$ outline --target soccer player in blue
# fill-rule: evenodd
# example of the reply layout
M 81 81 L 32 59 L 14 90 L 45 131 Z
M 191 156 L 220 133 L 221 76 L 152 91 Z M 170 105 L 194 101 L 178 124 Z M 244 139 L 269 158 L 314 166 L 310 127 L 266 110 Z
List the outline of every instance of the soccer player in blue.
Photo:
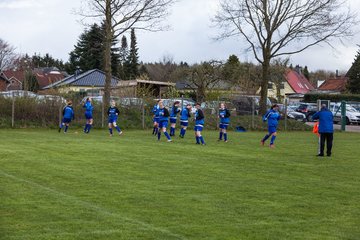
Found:
M 270 143 L 270 147 L 273 148 L 274 146 L 274 142 L 276 138 L 277 134 L 277 130 L 278 122 L 280 119 L 280 114 L 278 111 L 279 107 L 276 104 L 272 106 L 270 110 L 268 110 L 266 114 L 263 117 L 263 121 L 266 122 L 267 120 L 268 124 L 268 134 L 266 134 L 264 138 L 261 140 L 261 144 L 264 145 L 266 140 L 271 137 Z
M 58 132 L 60 133 L 63 126 L 64 127 L 65 125 L 64 132 L 65 133 L 67 133 L 68 128 L 71 121 L 72 120 L 74 119 L 74 111 L 72 105 L 72 101 L 70 100 L 68 100 L 66 105 L 63 110 L 63 116 L 62 123 L 60 124 Z
M 201 108 L 201 107 L 200 103 L 196 103 L 195 108 L 196 106 L 195 119 L 195 126 L 194 128 L 196 140 L 196 144 L 200 144 L 200 141 L 202 145 L 205 145 L 205 142 L 202 135 L 201 134 L 202 131 L 204 126 L 204 114 Z
M 86 124 L 84 129 L 84 133 L 89 133 L 93 123 L 93 107 L 91 103 L 92 102 L 90 97 L 89 96 L 86 100 L 85 105 L 84 103 L 83 108 L 85 108 L 85 112 Z
M 179 101 L 175 101 L 171 110 L 170 117 L 171 128 L 170 129 L 170 136 L 175 136 L 175 130 L 177 119 L 177 115 L 180 111 L 179 106 L 180 102 Z
M 191 110 L 192 108 L 190 104 L 187 104 L 185 108 L 182 109 L 180 119 L 181 130 L 180 131 L 180 138 L 184 138 L 188 124 L 188 121 L 191 115 Z
M 119 126 L 118 127 L 116 121 L 117 123 L 118 116 L 120 112 L 116 106 L 115 102 L 113 99 L 110 103 L 110 106 L 107 112 L 108 116 L 108 124 L 110 135 L 111 136 L 113 136 L 113 126 L 118 131 L 119 135 L 123 134 Z
M 168 142 L 170 142 L 172 141 L 169 134 L 168 134 L 166 129 L 168 125 L 169 117 L 170 115 L 168 109 L 164 107 L 163 102 L 161 101 L 159 101 L 159 111 L 158 109 L 159 117 L 159 127 L 158 136 L 158 140 L 160 140 L 161 136 L 161 131 L 165 133 L 164 134 L 167 138 Z
M 152 110 L 153 114 L 154 114 L 153 121 L 153 133 L 151 134 L 156 135 L 157 135 L 159 130 L 159 117 L 158 113 L 159 109 L 159 102 L 162 100 L 158 100 L 156 104 L 154 106 Z
M 229 126 L 231 113 L 230 112 L 226 107 L 227 106 L 223 103 L 221 103 L 220 106 L 219 112 L 219 116 L 218 116 L 220 120 L 219 129 L 220 129 L 219 136 L 219 141 L 221 141 L 223 136 L 224 136 L 224 142 L 228 142 L 227 134 L 227 130 L 228 126 Z

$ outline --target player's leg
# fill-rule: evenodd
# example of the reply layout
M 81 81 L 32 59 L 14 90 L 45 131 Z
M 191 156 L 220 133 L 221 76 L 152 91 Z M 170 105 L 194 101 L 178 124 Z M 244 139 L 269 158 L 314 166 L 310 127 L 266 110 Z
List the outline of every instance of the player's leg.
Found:
M 271 135 L 270 146 L 272 149 L 274 146 L 274 144 L 277 134 L 276 130 L 275 133 L 274 131 Z
M 114 127 L 117 131 L 120 136 L 122 133 L 121 128 L 117 125 L 116 120 L 114 120 L 113 125 Z
M 217 140 L 221 141 L 223 137 L 223 127 L 224 127 L 222 123 L 220 123 L 219 126 L 219 139 Z
M 162 128 L 162 130 L 164 134 L 167 138 L 167 139 L 170 143 L 171 139 L 171 138 L 167 131 L 167 130 L 166 126 L 167 128 L 167 122 L 165 122 L 161 125 L 163 125 Z
M 170 119 L 171 123 L 170 130 L 170 136 L 175 136 L 175 131 L 176 123 L 176 119 Z
M 227 127 L 229 126 L 226 124 L 224 124 L 223 130 L 224 142 L 228 142 Z
M 113 136 L 113 131 L 112 126 L 113 128 L 112 123 L 112 122 L 113 121 L 109 120 L 108 127 L 110 135 L 111 136 Z
M 320 133 L 320 154 L 319 152 L 318 156 L 324 156 L 324 152 L 325 142 L 326 137 L 324 133 Z
M 88 124 L 87 133 L 89 133 L 92 127 L 93 123 L 93 118 L 90 118 Z
M 327 156 L 331 156 L 332 152 L 333 138 L 333 133 L 327 133 L 326 135 L 327 151 Z

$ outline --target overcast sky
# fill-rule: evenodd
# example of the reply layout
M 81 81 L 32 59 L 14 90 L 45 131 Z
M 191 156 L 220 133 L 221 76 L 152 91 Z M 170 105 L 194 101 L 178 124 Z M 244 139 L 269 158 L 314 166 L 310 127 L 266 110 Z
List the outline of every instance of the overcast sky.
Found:
M 167 20 L 172 29 L 165 32 L 137 32 L 140 60 L 146 62 L 160 61 L 164 56 L 171 57 L 175 62 L 186 61 L 190 64 L 213 59 L 226 60 L 230 54 L 235 54 L 243 61 L 254 61 L 251 53 L 245 53 L 244 49 L 248 46 L 239 39 L 229 39 L 219 42 L 212 40 L 218 30 L 211 27 L 211 20 L 217 9 L 218 0 L 179 0 L 171 9 L 171 14 Z M 84 28 L 79 22 L 80 17 L 74 13 L 74 9 L 79 9 L 82 0 L 0 0 L 0 37 L 15 47 L 18 53 L 48 53 L 56 58 L 68 61 L 68 53 L 72 50 Z M 314 47 L 299 54 L 290 57 L 293 64 L 307 65 L 310 71 L 322 69 L 335 71 L 337 69 L 345 71 L 351 66 L 360 42 L 360 34 L 357 34 L 351 41 L 347 41 L 344 45 L 335 43 L 337 49 L 335 50 L 326 45 Z M 353 10 L 360 10 L 360 0 L 348 0 Z

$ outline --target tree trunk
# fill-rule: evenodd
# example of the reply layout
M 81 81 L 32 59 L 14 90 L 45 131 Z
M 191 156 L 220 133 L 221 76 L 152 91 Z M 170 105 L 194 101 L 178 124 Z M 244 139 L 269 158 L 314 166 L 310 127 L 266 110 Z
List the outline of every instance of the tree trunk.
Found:
M 105 32 L 104 53 L 104 64 L 105 78 L 105 82 L 103 100 L 104 105 L 105 109 L 109 106 L 110 101 L 111 83 L 112 76 L 111 61 L 111 47 L 112 39 L 113 33 L 112 35 L 111 18 L 111 8 L 110 4 L 111 2 L 110 0 L 106 0 L 106 13 L 105 28 Z
M 260 110 L 260 114 L 265 114 L 267 110 L 267 104 L 268 90 L 268 86 L 270 75 L 269 69 L 270 67 L 270 58 L 264 58 L 264 61 L 262 65 L 262 76 L 261 89 Z

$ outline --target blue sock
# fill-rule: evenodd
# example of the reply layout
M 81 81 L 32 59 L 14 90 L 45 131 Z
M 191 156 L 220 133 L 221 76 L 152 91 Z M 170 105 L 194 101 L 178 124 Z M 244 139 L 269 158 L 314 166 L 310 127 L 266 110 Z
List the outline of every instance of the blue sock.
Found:
M 262 140 L 262 142 L 264 142 L 271 136 L 269 134 L 265 135 L 265 136 Z
M 205 144 L 205 142 L 203 138 L 203 136 L 201 136 L 199 137 L 202 144 Z
M 170 135 L 173 135 L 171 136 L 175 135 L 175 128 L 171 127 L 170 130 Z
M 89 124 L 86 124 L 83 131 L 86 133 L 88 128 Z
M 156 129 L 156 127 L 153 127 L 153 131 L 152 133 L 154 136 Z
M 222 140 L 223 132 L 220 132 L 219 135 L 219 140 Z
M 182 128 L 183 132 L 182 136 L 185 136 L 186 130 L 187 129 L 183 129 Z
M 277 136 L 273 135 L 270 142 L 270 145 L 273 145 L 276 138 L 276 137 Z
M 198 136 L 196 136 L 196 144 L 200 144 L 200 140 Z
M 155 129 L 155 134 L 156 136 L 159 132 L 159 128 L 157 126 Z
M 61 123 L 59 127 L 61 130 L 64 125 Z
M 109 131 L 112 136 L 113 133 L 113 129 L 111 128 L 109 128 Z
M 180 136 L 183 136 L 184 134 L 184 129 L 182 127 L 180 131 Z
M 227 141 L 227 133 L 224 133 L 224 141 Z
M 89 124 L 87 129 L 87 133 L 89 133 L 92 126 L 93 125 Z
M 164 133 L 168 140 L 171 140 L 170 135 L 166 132 L 164 132 Z
M 65 126 L 65 128 L 64 132 L 67 132 L 68 128 L 68 126 Z
M 119 126 L 116 126 L 116 129 L 120 134 L 121 130 Z
M 157 131 L 158 140 L 160 140 L 161 136 L 161 131 Z

